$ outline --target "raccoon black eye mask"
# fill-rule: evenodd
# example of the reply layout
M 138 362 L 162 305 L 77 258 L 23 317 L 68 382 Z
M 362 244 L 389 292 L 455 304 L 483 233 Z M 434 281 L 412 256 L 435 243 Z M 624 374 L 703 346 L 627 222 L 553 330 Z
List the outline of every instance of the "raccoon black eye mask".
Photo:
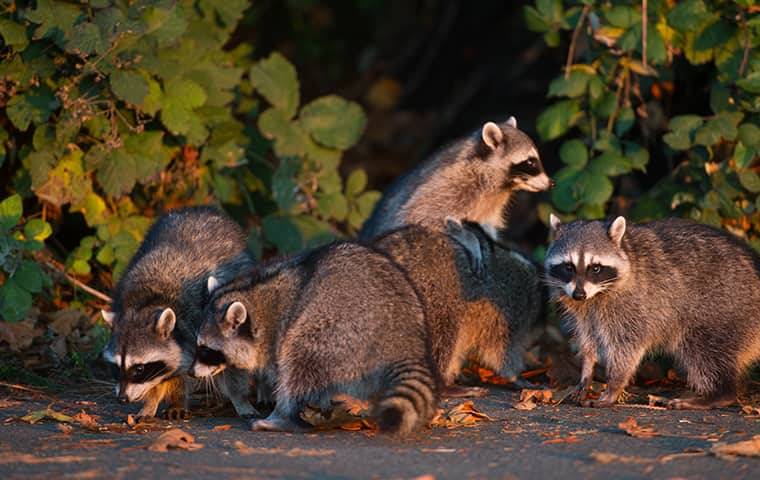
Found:
M 161 361 L 152 362 L 143 364 L 136 364 L 127 369 L 125 377 L 131 383 L 146 383 L 167 373 L 169 369 L 165 363 Z
M 222 365 L 227 363 L 226 358 L 222 352 L 218 350 L 212 349 L 206 346 L 199 346 L 196 353 L 196 357 L 197 361 L 203 364 L 210 366 L 217 366 Z

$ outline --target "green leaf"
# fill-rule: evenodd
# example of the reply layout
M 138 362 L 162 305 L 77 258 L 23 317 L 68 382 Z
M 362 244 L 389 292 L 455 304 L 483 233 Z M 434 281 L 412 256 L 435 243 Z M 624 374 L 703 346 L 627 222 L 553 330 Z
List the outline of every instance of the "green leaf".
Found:
M 535 32 L 542 33 L 546 32 L 550 29 L 550 25 L 541 13 L 532 6 L 523 6 L 523 14 L 528 30 Z
M 127 153 L 133 157 L 135 166 L 135 178 L 139 181 L 144 182 L 158 173 L 168 165 L 172 157 L 172 150 L 163 145 L 163 132 L 157 131 L 148 131 L 124 137 L 124 147 Z
M 635 123 L 636 118 L 633 109 L 630 107 L 623 107 L 620 112 L 615 123 L 615 134 L 620 137 L 624 135 L 632 128 Z
M 23 260 L 14 273 L 13 278 L 14 282 L 20 287 L 31 293 L 37 293 L 41 291 L 44 283 L 44 274 L 37 263 L 30 260 Z
M 737 125 L 743 117 L 743 114 L 736 112 L 732 113 L 726 112 L 721 112 L 714 118 L 710 120 L 696 131 L 695 138 L 695 143 L 700 145 L 709 146 L 716 144 L 722 139 L 728 141 L 733 141 L 736 137 L 738 133 Z
M 668 23 L 678 30 L 685 32 L 694 30 L 702 24 L 710 15 L 708 12 L 703 0 L 685 0 L 677 2 L 675 7 L 671 9 L 667 15 Z
M 7 46 L 15 47 L 15 51 L 22 51 L 28 46 L 29 42 L 26 32 L 26 28 L 22 25 L 10 20 L 4 18 L 0 18 L 0 34 L 3 38 L 4 41 Z
M 0 202 L 0 227 L 4 230 L 9 230 L 17 225 L 19 222 L 23 213 L 22 198 L 17 194 L 13 194 Z
M 626 142 L 625 150 L 627 158 L 630 164 L 631 168 L 644 172 L 649 161 L 649 153 L 647 149 L 633 142 Z
M 299 116 L 301 123 L 307 132 L 318 142 L 326 146 L 341 149 L 348 149 L 356 143 L 361 135 L 366 124 L 366 116 L 358 104 L 334 95 L 330 95 L 316 99 L 303 107 Z
M 26 131 L 32 122 L 36 125 L 41 124 L 47 121 L 52 111 L 58 108 L 59 103 L 54 94 L 49 88 L 42 86 L 19 95 L 14 96 L 8 101 L 6 111 L 9 118 L 16 128 L 22 131 Z
M 301 163 L 297 157 L 285 157 L 281 161 L 278 167 L 275 171 L 272 177 L 272 197 L 282 212 L 293 213 L 298 209 L 299 203 L 298 195 L 300 193 L 298 185 L 295 180 L 301 168 Z
M 581 96 L 585 93 L 590 80 L 594 76 L 585 71 L 577 70 L 572 70 L 566 79 L 564 74 L 556 78 L 550 83 L 548 94 L 549 97 L 568 97 L 573 98 Z
M 102 38 L 100 28 L 93 23 L 87 22 L 83 22 L 75 27 L 70 34 L 65 35 L 70 39 L 66 43 L 66 51 L 78 54 L 93 54 L 91 53 L 103 54 L 108 48 L 107 42 Z
M 749 74 L 735 83 L 740 87 L 748 92 L 755 94 L 760 94 L 760 71 Z
M 749 170 L 745 170 L 738 172 L 740 182 L 748 191 L 752 193 L 756 193 L 760 192 L 760 176 L 753 171 Z
M 25 238 L 39 241 L 43 241 L 52 234 L 52 228 L 49 223 L 41 219 L 34 218 L 28 221 L 24 226 L 24 234 Z
M 735 28 L 731 26 L 728 22 L 722 20 L 718 20 L 705 28 L 698 33 L 694 41 L 694 48 L 699 51 L 712 49 L 720 46 L 729 40 L 735 33 Z
M 370 190 L 365 192 L 356 199 L 356 203 L 359 215 L 362 223 L 370 216 L 376 204 L 380 199 L 382 195 L 379 191 Z M 355 225 L 357 229 L 362 225 Z
M 348 203 L 345 196 L 339 192 L 335 192 L 319 196 L 317 204 L 317 207 L 322 217 L 327 218 L 331 218 L 339 222 L 344 221 L 349 212 Z
M 32 305 L 32 296 L 28 291 L 18 285 L 13 278 L 9 278 L 0 288 L 0 318 L 5 321 L 10 322 L 17 322 L 23 320 Z
M 627 29 L 634 25 L 638 25 L 641 21 L 641 12 L 635 10 L 629 6 L 617 5 L 605 12 L 605 17 L 609 23 L 613 26 L 625 29 Z
M 631 162 L 625 157 L 613 151 L 607 151 L 594 158 L 591 162 L 589 170 L 596 174 L 604 176 L 616 176 L 630 172 L 631 168 Z
M 125 151 L 118 149 L 113 149 L 107 156 L 97 172 L 97 179 L 106 194 L 113 198 L 119 198 L 122 194 L 130 192 L 136 183 L 137 173 L 137 168 L 135 164 L 135 159 Z
M 204 141 L 208 133 L 202 120 L 193 110 L 205 104 L 207 97 L 202 87 L 192 80 L 178 78 L 167 82 L 164 88 L 164 95 L 162 103 L 161 118 L 162 123 L 175 135 L 184 135 L 188 137 L 188 141 L 193 144 L 199 144 Z
M 552 140 L 561 136 L 571 127 L 580 109 L 578 102 L 574 100 L 566 100 L 555 103 L 540 114 L 537 120 L 536 128 L 541 138 L 546 141 Z
M 252 86 L 257 90 L 276 108 L 282 111 L 287 120 L 291 119 L 295 114 L 300 101 L 299 84 L 296 71 L 292 64 L 278 52 L 273 52 L 269 57 L 256 63 L 251 67 L 249 75 Z
M 367 176 L 366 172 L 362 169 L 355 169 L 349 176 L 346 182 L 345 192 L 346 196 L 351 197 L 355 197 L 365 189 L 367 185 Z
M 582 202 L 586 204 L 595 204 L 602 205 L 606 203 L 612 195 L 613 191 L 613 185 L 607 176 L 588 172 L 583 172 L 578 179 L 578 183 L 582 193 L 581 198 Z
M 589 156 L 587 146 L 580 140 L 575 139 L 564 142 L 561 146 L 559 151 L 560 159 L 567 165 L 579 169 L 579 170 L 584 168 L 588 161 Z
M 128 70 L 117 70 L 110 76 L 109 80 L 113 93 L 120 99 L 135 105 L 142 104 L 149 92 L 148 84 L 141 74 Z
M 271 215 L 266 217 L 262 221 L 262 228 L 264 236 L 269 242 L 276 246 L 281 253 L 293 253 L 299 251 L 302 247 L 303 242 L 299 228 L 294 224 L 291 218 L 280 216 Z
M 760 127 L 754 124 L 750 123 L 743 123 L 738 129 L 738 137 L 741 142 L 745 145 L 755 150 L 760 150 Z
M 274 148 L 275 152 L 279 157 L 294 156 L 303 156 L 306 152 L 307 137 L 299 122 L 289 120 L 282 110 L 275 108 L 270 108 L 262 113 L 258 119 L 258 125 L 261 132 L 267 139 L 274 140 Z
M 577 207 L 579 203 L 580 193 L 577 183 L 581 173 L 575 168 L 567 167 L 559 171 L 554 177 L 557 184 L 551 191 L 552 203 L 561 211 L 567 213 L 574 211 Z
M 704 120 L 700 116 L 694 115 L 683 115 L 674 117 L 670 120 L 669 125 L 671 132 L 664 135 L 663 139 L 668 145 L 677 150 L 685 150 L 691 147 L 693 139 L 692 135 L 694 130 L 703 124 Z
M 83 12 L 78 5 L 71 4 L 64 2 L 52 0 L 37 0 L 35 10 L 28 9 L 23 12 L 23 15 L 27 20 L 40 25 L 34 32 L 33 39 L 50 38 L 61 47 L 64 43 L 64 33 L 70 31 L 81 16 Z

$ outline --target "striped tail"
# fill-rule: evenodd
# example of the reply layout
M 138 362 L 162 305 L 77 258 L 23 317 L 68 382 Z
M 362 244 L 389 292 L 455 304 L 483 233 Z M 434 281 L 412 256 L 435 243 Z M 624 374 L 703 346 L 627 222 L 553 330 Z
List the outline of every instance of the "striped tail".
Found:
M 375 414 L 382 432 L 402 435 L 407 434 L 415 429 L 425 425 L 430 421 L 435 413 L 438 403 L 438 391 L 436 379 L 428 366 L 421 362 L 410 360 L 393 365 L 386 374 L 386 387 L 375 407 Z

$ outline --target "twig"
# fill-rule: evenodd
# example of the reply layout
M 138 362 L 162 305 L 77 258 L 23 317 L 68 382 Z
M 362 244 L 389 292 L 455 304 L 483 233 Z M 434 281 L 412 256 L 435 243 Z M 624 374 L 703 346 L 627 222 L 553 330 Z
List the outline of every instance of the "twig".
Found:
M 739 78 L 743 76 L 747 66 L 748 62 L 749 55 L 750 49 L 750 40 L 749 29 L 746 21 L 746 17 L 743 11 L 740 12 L 741 23 L 743 27 L 744 35 L 744 50 L 743 54 L 742 61 L 739 68 L 738 74 Z
M 657 410 L 668 410 L 668 408 L 660 406 L 640 404 L 616 404 L 615 407 L 630 408 L 646 409 Z
M 577 43 L 580 33 L 582 27 L 585 22 L 587 16 L 590 9 L 590 5 L 586 5 L 583 9 L 577 23 L 572 35 L 565 67 L 565 78 L 568 78 L 570 73 L 570 69 L 573 63 L 575 55 L 575 51 Z
M 647 31 L 648 17 L 647 0 L 642 0 L 642 64 L 646 69 L 647 63 Z
M 0 386 L 3 386 L 8 388 L 31 392 L 33 393 L 44 394 L 42 391 L 28 387 L 23 386 L 21 385 L 8 383 L 0 381 Z
M 47 266 L 77 287 L 101 300 L 110 304 L 112 301 L 111 297 L 85 284 L 61 269 L 48 259 L 43 260 Z

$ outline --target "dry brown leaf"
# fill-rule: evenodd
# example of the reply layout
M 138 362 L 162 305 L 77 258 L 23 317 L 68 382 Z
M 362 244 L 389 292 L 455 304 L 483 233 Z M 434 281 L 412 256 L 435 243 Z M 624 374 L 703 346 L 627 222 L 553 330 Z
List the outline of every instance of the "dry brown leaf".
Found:
M 654 459 L 632 456 L 619 455 L 611 452 L 592 452 L 590 455 L 591 458 L 599 463 L 606 464 L 614 463 L 633 464 L 639 464 L 654 463 Z
M 552 404 L 553 393 L 552 390 L 532 389 L 523 389 L 521 392 L 519 401 L 514 406 L 515 409 L 522 410 L 532 410 L 540 403 Z
M 220 425 L 213 427 L 212 431 L 227 431 L 231 429 L 232 427 L 232 425 L 228 424 L 223 424 L 225 425 Z
M 100 427 L 98 423 L 98 417 L 88 414 L 83 410 L 77 414 L 72 417 L 74 421 L 84 428 L 90 430 L 95 431 L 99 431 Z
M 361 400 L 345 394 L 339 394 L 332 398 L 333 405 L 337 408 L 340 408 L 349 414 L 355 416 L 359 416 L 366 415 L 370 409 L 370 405 L 368 401 Z
M 743 405 L 742 408 L 742 413 L 746 415 L 757 416 L 755 415 L 760 415 L 760 407 L 756 407 L 751 405 Z
M 44 329 L 37 327 L 37 320 L 39 315 L 39 311 L 33 307 L 27 315 L 25 319 L 20 322 L 11 323 L 9 322 L 0 322 L 0 341 L 5 341 L 9 346 L 12 351 L 19 352 L 29 347 L 33 343 L 34 339 L 44 334 Z
M 483 421 L 491 421 L 490 417 L 476 409 L 472 401 L 466 401 L 445 413 L 441 409 L 430 423 L 431 426 L 436 427 L 454 428 L 462 426 L 469 427 L 474 426 Z
M 628 417 L 625 421 L 618 424 L 618 427 L 623 430 L 629 435 L 638 438 L 649 438 L 660 435 L 654 429 L 653 427 L 647 427 L 638 425 L 636 419 L 632 417 Z
M 73 427 L 67 424 L 63 423 L 58 423 L 57 426 L 58 430 L 62 432 L 64 435 L 68 435 L 73 431 Z
M 22 453 L 4 452 L 0 457 L 0 464 L 13 464 L 17 463 L 32 464 L 68 463 L 82 462 L 95 460 L 95 457 L 81 457 L 68 455 L 64 456 L 44 457 L 40 457 L 30 454 Z
M 45 315 L 51 320 L 49 324 L 50 328 L 57 334 L 62 337 L 68 336 L 74 329 L 78 328 L 81 324 L 85 324 L 89 322 L 89 319 L 81 310 L 74 308 L 56 311 Z
M 195 443 L 194 437 L 190 434 L 180 429 L 172 429 L 158 436 L 151 445 L 148 446 L 147 449 L 154 452 L 166 452 L 170 449 L 196 450 L 204 447 L 202 446 L 204 445 Z
M 541 444 L 552 444 L 573 443 L 577 443 L 581 442 L 581 439 L 573 435 L 571 435 L 566 437 L 562 437 L 546 440 Z
M 760 435 L 756 435 L 751 438 L 753 439 L 732 443 L 719 443 L 711 447 L 711 453 L 722 458 L 731 458 L 736 456 L 753 457 L 760 457 Z

